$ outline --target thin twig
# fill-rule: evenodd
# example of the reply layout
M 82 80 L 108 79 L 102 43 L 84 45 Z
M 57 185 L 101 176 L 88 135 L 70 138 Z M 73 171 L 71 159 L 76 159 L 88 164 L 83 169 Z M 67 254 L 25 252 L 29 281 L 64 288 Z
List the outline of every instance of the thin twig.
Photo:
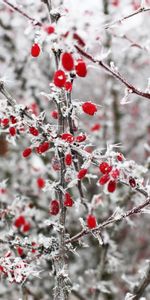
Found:
M 108 29 L 112 27 L 117 24 L 121 24 L 123 21 L 128 19 L 134 16 L 143 12 L 145 12 L 150 11 L 150 8 L 148 8 L 140 7 L 139 9 L 121 18 L 114 21 L 115 22 L 109 23 L 104 25 L 104 29 Z
M 26 18 L 33 23 L 34 26 L 42 26 L 42 23 L 39 21 L 38 21 L 30 16 L 25 12 L 17 6 L 16 6 L 8 1 L 9 0 L 2 0 L 3 2 L 4 3 L 10 7 L 15 11 L 16 11 Z

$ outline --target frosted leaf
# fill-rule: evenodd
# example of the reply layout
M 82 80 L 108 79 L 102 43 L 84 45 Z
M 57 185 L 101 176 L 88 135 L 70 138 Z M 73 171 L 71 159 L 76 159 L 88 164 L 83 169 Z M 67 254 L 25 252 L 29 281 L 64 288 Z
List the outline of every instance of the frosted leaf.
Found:
M 70 246 L 68 250 L 75 255 L 75 256 L 80 257 L 79 253 L 78 253 L 76 248 L 71 247 Z M 68 247 L 67 246 L 67 248 L 68 248 Z
M 125 297 L 125 300 L 132 300 L 134 297 L 134 295 L 130 293 L 127 293 Z
M 135 286 L 135 280 L 134 283 L 132 279 L 131 281 L 131 277 L 126 275 L 127 274 L 123 274 L 121 277 L 123 281 L 125 281 L 127 283 L 131 290 L 133 290 L 133 289 Z
M 107 58 L 111 53 L 111 49 L 110 49 L 107 51 L 106 51 L 102 49 L 100 55 L 96 55 L 95 60 L 100 61 L 101 61 Z
M 110 288 L 110 282 L 108 281 L 101 281 L 97 284 L 97 288 L 103 293 L 110 294 L 111 293 Z
M 118 68 L 116 67 L 114 62 L 112 60 L 110 63 L 111 70 L 115 72 L 116 74 L 118 72 Z
M 6 112 L 7 108 L 7 102 L 5 98 L 5 100 L 1 99 L 0 100 L 0 117 L 3 117 L 3 114 L 2 113 Z
M 147 87 L 145 91 L 146 93 L 150 93 L 150 78 L 148 78 L 148 82 Z
M 92 232 L 92 234 L 98 241 L 100 246 L 102 246 L 104 243 L 103 237 L 102 237 L 101 233 L 97 232 Z
M 84 162 L 81 167 L 83 169 L 88 169 L 89 168 L 91 163 L 91 159 L 90 158 Z
M 45 115 L 46 115 L 45 111 L 42 111 L 38 117 L 38 120 L 42 122 L 43 122 L 44 118 L 45 120 Z
M 129 100 L 130 93 L 131 95 L 133 93 L 132 89 L 126 88 L 125 90 L 125 94 L 123 98 L 121 99 L 120 103 L 123 105 L 129 103 L 131 103 L 132 100 Z
M 123 210 L 119 207 L 118 206 L 111 217 L 112 219 L 116 220 L 120 220 L 122 216 L 123 212 Z
M 5 189 L 7 187 L 7 183 L 9 179 L 6 179 L 0 182 L 0 188 Z
M 73 187 L 76 186 L 76 185 L 78 181 L 76 178 L 72 180 L 71 180 L 67 186 L 68 189 Z
M 97 179 L 97 175 L 89 173 L 90 174 L 86 174 L 86 178 L 91 179 Z
M 8 135 L 6 136 L 6 140 L 14 146 L 18 145 L 16 143 L 16 137 L 15 137 Z
M 84 227 L 85 229 L 86 224 L 84 220 L 82 219 L 84 218 L 79 218 L 79 221 L 83 229 Z

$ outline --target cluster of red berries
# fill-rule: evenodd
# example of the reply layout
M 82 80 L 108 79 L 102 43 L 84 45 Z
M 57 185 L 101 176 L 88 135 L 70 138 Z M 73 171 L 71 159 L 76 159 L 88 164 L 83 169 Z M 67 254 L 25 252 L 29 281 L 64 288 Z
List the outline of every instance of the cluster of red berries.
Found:
M 0 124 L 3 128 L 9 126 L 9 133 L 11 136 L 15 136 L 16 134 L 16 127 L 11 125 L 12 123 L 13 125 L 17 123 L 17 120 L 15 116 L 10 116 L 10 118 L 6 118 L 0 119 Z
M 46 152 L 46 150 L 47 152 L 50 146 L 50 143 L 46 141 L 42 143 L 37 147 L 36 148 L 36 153 L 41 154 Z M 29 157 L 31 155 L 32 151 L 33 150 L 29 147 L 27 148 L 22 152 L 22 156 L 25 158 Z
M 18 246 L 16 250 L 17 250 L 18 255 L 22 257 L 23 259 L 25 255 L 24 252 L 24 251 L 22 247 Z M 37 252 L 36 251 L 35 247 L 37 246 L 35 242 L 32 242 L 31 245 L 32 245 L 31 252 L 33 253 Z
M 119 170 L 116 167 L 115 169 L 110 165 L 106 162 L 102 162 L 99 166 L 99 168 L 102 174 L 103 174 L 101 178 L 99 180 L 100 185 L 106 185 L 104 184 L 108 183 L 107 188 L 107 190 L 111 193 L 112 193 L 116 190 L 117 184 L 117 180 L 120 174 Z
M 105 162 L 100 163 L 99 168 L 102 174 L 103 174 L 101 178 L 99 179 L 99 183 L 102 185 L 108 183 L 107 188 L 107 190 L 111 193 L 113 193 L 116 189 L 117 185 L 117 181 L 120 174 L 120 172 L 117 168 L 113 168 L 111 165 L 104 161 Z M 87 227 L 90 229 L 94 229 L 97 225 L 96 217 L 92 214 L 89 214 L 86 219 Z M 118 161 L 122 161 L 123 159 L 122 153 L 121 155 L 120 152 L 117 156 Z M 132 178 L 130 178 L 130 185 L 134 187 L 135 185 L 134 179 Z M 86 169 L 83 169 L 83 177 L 85 176 L 84 173 L 84 171 L 86 175 L 87 171 Z M 79 177 L 81 176 L 82 179 L 82 171 Z
M 50 209 L 49 211 L 51 215 L 57 215 L 59 213 L 60 209 L 60 205 L 59 200 L 55 199 L 56 200 L 52 200 L 50 203 Z M 63 203 L 65 207 L 71 207 L 73 206 L 74 202 L 70 194 L 71 193 L 66 192 L 64 196 L 64 203 Z
M 71 91 L 72 89 L 72 83 L 69 81 L 67 81 L 67 77 L 64 71 L 70 72 L 74 70 L 75 70 L 77 75 L 80 77 L 85 77 L 87 74 L 87 68 L 85 62 L 84 63 L 83 59 L 78 59 L 75 63 L 71 53 L 66 52 L 62 54 L 61 59 L 62 66 L 65 71 L 62 70 L 60 69 L 55 72 L 53 81 L 55 85 L 56 86 L 60 88 L 64 88 L 68 91 Z
M 16 218 L 14 224 L 16 228 L 21 229 L 23 233 L 27 233 L 30 229 L 31 227 L 29 222 L 27 222 L 24 216 L 20 215 L 20 216 Z

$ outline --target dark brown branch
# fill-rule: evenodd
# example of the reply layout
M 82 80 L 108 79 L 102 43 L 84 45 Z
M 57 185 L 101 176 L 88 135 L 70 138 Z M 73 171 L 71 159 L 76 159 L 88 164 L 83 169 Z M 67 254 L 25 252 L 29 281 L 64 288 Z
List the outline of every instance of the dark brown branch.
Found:
M 120 81 L 128 88 L 129 92 L 129 94 L 136 94 L 140 96 L 145 98 L 150 99 L 150 93 L 145 92 L 141 91 L 135 87 L 130 83 L 117 71 L 111 68 L 106 64 L 102 61 L 97 60 L 93 58 L 90 54 L 85 51 L 78 46 L 76 45 L 75 47 L 81 55 L 82 55 L 92 62 L 95 63 L 100 66 L 106 71 L 114 77 Z

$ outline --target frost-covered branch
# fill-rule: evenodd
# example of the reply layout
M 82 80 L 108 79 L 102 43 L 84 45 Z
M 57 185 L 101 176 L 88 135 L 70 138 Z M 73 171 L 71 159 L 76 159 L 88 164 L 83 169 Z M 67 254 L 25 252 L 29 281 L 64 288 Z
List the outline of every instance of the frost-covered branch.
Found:
M 131 209 L 124 213 L 119 214 L 117 217 L 113 214 L 105 221 L 101 224 L 99 225 L 95 228 L 91 230 L 85 229 L 84 229 L 74 236 L 67 240 L 66 239 L 66 243 L 70 243 L 78 241 L 80 239 L 86 235 L 90 234 L 91 233 L 95 233 L 100 231 L 104 228 L 111 224 L 116 223 L 119 221 L 121 221 L 135 214 L 137 214 L 141 212 L 143 208 L 148 207 L 146 206 L 150 205 L 150 198 L 147 198 L 146 201 L 139 205 Z
M 95 63 L 103 68 L 103 69 L 116 78 L 120 81 L 127 87 L 130 94 L 136 94 L 144 98 L 150 99 L 150 93 L 145 92 L 141 91 L 135 87 L 130 83 L 117 71 L 110 67 L 102 61 L 97 60 L 93 58 L 90 54 L 85 51 L 78 46 L 77 45 L 75 46 L 79 53 L 81 54 L 89 60 L 94 63 Z

